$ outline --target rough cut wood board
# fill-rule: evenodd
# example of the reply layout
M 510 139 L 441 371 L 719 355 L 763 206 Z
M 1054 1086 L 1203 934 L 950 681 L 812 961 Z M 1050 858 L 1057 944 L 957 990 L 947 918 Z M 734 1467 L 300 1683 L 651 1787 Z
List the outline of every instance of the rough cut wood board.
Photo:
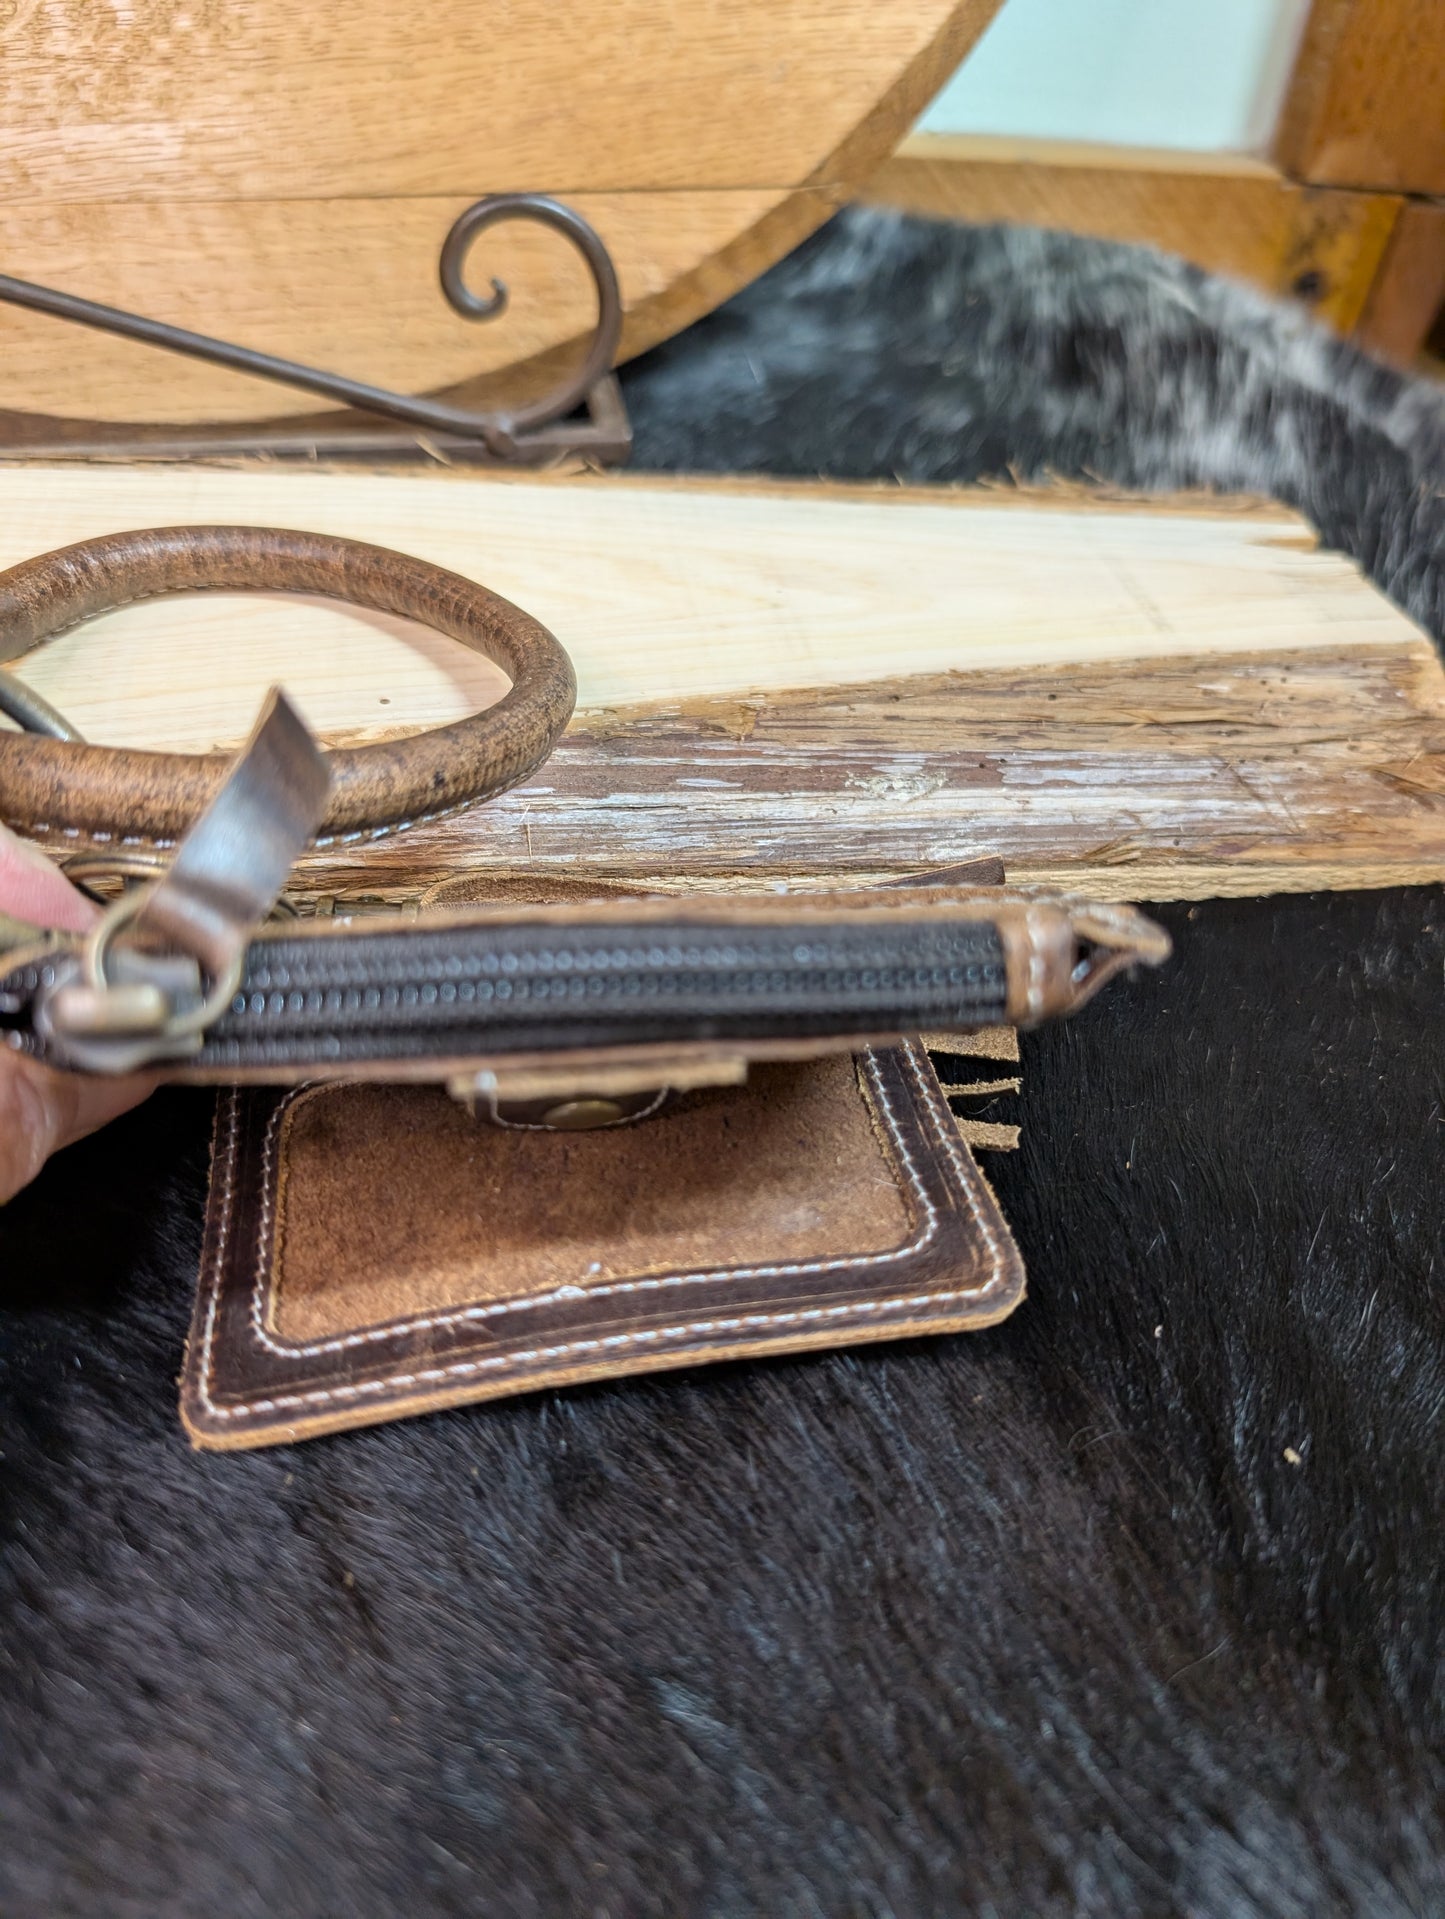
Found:
M 1178 897 L 1445 878 L 1445 675 L 1430 644 L 1409 621 L 1284 510 L 1200 499 L 1117 504 L 1078 496 L 606 478 L 570 480 L 94 467 L 0 470 L 0 564 L 104 530 L 190 520 L 298 525 L 389 543 L 475 576 L 525 605 L 559 632 L 579 668 L 580 714 L 558 754 L 529 785 L 463 817 L 310 862 L 312 885 L 402 898 L 450 874 L 543 865 L 575 874 L 735 875 L 753 882 L 899 872 L 998 852 L 1016 878 L 1084 885 L 1111 896 Z M 269 681 L 282 679 L 325 737 L 357 739 L 457 716 L 498 691 L 498 675 L 449 642 L 324 604 L 209 596 L 123 610 L 35 652 L 24 675 L 100 741 L 202 748 L 238 739 Z
M 624 358 L 698 317 L 797 244 L 886 156 L 985 29 L 1001 0 L 591 0 L 510 0 L 503 8 L 464 0 L 185 0 L 0 0 L 0 270 L 402 390 L 447 388 L 562 348 L 592 330 L 593 294 L 563 243 L 530 225 L 490 235 L 475 251 L 474 283 L 500 272 L 515 294 L 507 318 L 481 327 L 453 316 L 437 287 L 437 250 L 455 214 L 487 192 L 538 191 L 561 195 L 592 219 L 615 255 L 627 314 Z M 316 411 L 315 399 L 0 307 L 0 408 L 105 420 L 254 419 Z

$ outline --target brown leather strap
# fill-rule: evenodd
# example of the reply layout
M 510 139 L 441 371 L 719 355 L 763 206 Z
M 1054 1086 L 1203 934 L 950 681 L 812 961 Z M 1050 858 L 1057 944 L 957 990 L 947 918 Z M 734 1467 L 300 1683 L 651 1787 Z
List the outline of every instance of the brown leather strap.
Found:
M 36 644 L 105 611 L 164 593 L 202 590 L 315 593 L 417 621 L 483 653 L 510 676 L 512 688 L 498 704 L 464 721 L 416 735 L 330 754 L 331 796 L 318 841 L 381 835 L 489 797 L 524 778 L 549 755 L 570 718 L 577 689 L 570 661 L 555 637 L 527 613 L 470 580 L 395 551 L 330 536 L 276 529 L 195 526 L 132 531 L 72 545 L 0 573 L 0 660 L 13 659 Z M 15 830 L 42 841 L 171 845 L 176 842 L 219 789 L 233 760 L 229 754 L 196 756 L 105 748 L 66 740 L 0 733 L 0 817 Z

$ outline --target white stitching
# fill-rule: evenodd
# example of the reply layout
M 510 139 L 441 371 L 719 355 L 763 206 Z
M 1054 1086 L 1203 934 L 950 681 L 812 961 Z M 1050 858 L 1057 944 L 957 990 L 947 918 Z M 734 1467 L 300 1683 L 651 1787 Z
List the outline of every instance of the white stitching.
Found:
M 233 1086 L 225 1090 L 226 1131 L 224 1143 L 219 1143 L 219 1157 L 225 1172 L 218 1227 L 206 1276 L 210 1296 L 203 1331 L 201 1361 L 200 1398 L 209 1411 L 217 1411 L 210 1398 L 208 1384 L 212 1371 L 214 1329 L 219 1297 L 219 1279 L 233 1213 L 238 1121 L 239 1089 Z
M 213 1404 L 203 1379 L 200 1396 L 208 1412 L 217 1419 L 228 1419 L 361 1397 L 421 1384 L 433 1384 L 495 1368 L 558 1359 L 586 1352 L 641 1345 L 689 1336 L 840 1318 L 852 1319 L 886 1311 L 943 1305 L 981 1297 L 995 1286 L 996 1276 L 980 1287 L 794 1311 L 752 1314 L 728 1319 L 694 1321 L 669 1327 L 568 1342 L 559 1345 L 390 1376 L 384 1379 L 255 1400 L 229 1408 Z
M 965 1194 L 974 1222 L 987 1245 L 995 1268 L 995 1280 L 1002 1257 L 996 1234 L 981 1206 L 978 1191 L 978 1170 L 971 1160 L 966 1164 L 962 1155 L 962 1141 L 953 1113 L 940 1093 L 936 1076 L 923 1073 L 919 1063 L 919 1049 L 906 1041 L 900 1049 L 906 1056 L 910 1073 L 917 1085 L 932 1119 L 940 1142 L 953 1167 Z M 991 1279 L 982 1291 L 995 1282 Z
M 349 844 L 362 840 L 373 841 L 448 817 L 497 797 L 509 788 L 504 787 L 491 792 L 483 792 L 435 811 L 379 827 L 358 829 L 345 833 L 317 837 L 312 844 L 317 848 Z M 528 776 L 524 773 L 518 776 L 519 780 Z
M 482 793 L 433 812 L 384 826 L 317 838 L 312 844 L 318 848 L 350 843 L 363 839 L 374 840 L 443 818 L 494 797 L 495 793 Z M 37 647 L 77 629 L 99 616 L 153 600 L 160 595 L 148 590 L 127 598 L 109 601 L 98 610 L 82 612 L 66 624 L 49 629 L 34 640 L 32 646 Z M 106 843 L 117 837 L 113 832 L 79 827 L 59 828 L 47 823 L 28 823 L 6 818 L 5 822 L 13 831 L 33 835 L 60 834 L 68 838 L 87 838 L 98 843 Z M 176 590 L 183 594 L 211 592 L 236 594 L 251 592 L 258 589 L 232 583 L 216 585 L 197 583 Z M 176 839 L 138 835 L 120 836 L 120 844 L 170 848 L 178 843 Z M 414 613 L 404 616 L 445 637 L 458 638 L 433 623 L 426 615 Z M 337 600 L 344 605 L 366 609 L 367 602 L 349 600 L 344 595 L 322 588 L 320 596 Z M 508 673 L 508 667 L 469 639 L 459 639 L 459 643 L 480 654 Z M 280 588 L 286 593 L 306 593 L 308 588 Z M 518 775 L 518 781 L 527 777 L 534 767 Z M 458 575 L 467 586 L 480 585 Z M 334 547 L 336 542 L 335 536 L 323 536 Z M 356 546 L 356 541 L 341 541 L 344 546 Z M 489 590 L 481 586 L 480 591 L 486 595 Z M 87 541 L 80 544 L 91 546 L 95 542 Z M 509 673 L 513 686 L 516 679 Z M 433 571 L 448 571 L 433 567 Z M 408 560 L 415 556 L 403 555 Z
M 481 793 L 474 797 L 416 817 L 373 828 L 357 829 L 347 833 L 321 836 L 312 841 L 313 848 L 319 849 L 362 841 L 373 841 L 445 818 L 496 797 L 500 793 Z M 79 827 L 60 827 L 47 823 L 24 822 L 11 818 L 3 822 L 14 831 L 29 836 L 61 835 L 73 839 L 86 839 L 98 843 L 108 843 L 116 837 L 113 832 Z M 121 836 L 119 844 L 164 849 L 178 845 L 177 839 L 137 834 Z
M 98 844 L 107 844 L 117 840 L 120 845 L 152 847 L 160 849 L 174 847 L 178 842 L 173 838 L 154 837 L 141 834 L 117 835 L 109 831 L 74 827 L 61 827 L 46 823 L 26 822 L 8 818 L 3 822 L 14 832 L 34 837 L 58 835 L 74 839 L 87 839 Z
M 1000 1275 L 997 1239 L 985 1220 L 959 1152 L 951 1118 L 946 1132 L 940 1125 L 939 1105 L 920 1072 L 912 1044 L 904 1042 L 911 1072 L 925 1095 L 925 1109 L 934 1120 L 945 1149 L 963 1182 L 971 1212 L 994 1256 L 991 1276 L 979 1286 L 897 1299 L 847 1303 L 831 1307 L 745 1315 L 730 1319 L 694 1321 L 675 1326 L 572 1341 L 515 1354 L 497 1355 L 366 1381 L 275 1396 L 230 1407 L 216 1405 L 210 1394 L 215 1323 L 219 1302 L 220 1259 L 213 1260 L 207 1279 L 210 1293 L 204 1327 L 198 1396 L 207 1411 L 218 1421 L 340 1401 L 468 1376 L 498 1367 L 511 1367 L 583 1353 L 643 1345 L 698 1334 L 739 1331 L 747 1328 L 857 1318 L 889 1310 L 905 1310 L 983 1297 L 996 1287 Z M 937 1219 L 910 1159 L 907 1163 L 928 1211 Z M 222 1204 L 229 1210 L 232 1192 L 229 1171 Z M 871 1049 L 865 1056 L 872 1076 L 877 1066 Z M 229 1159 L 234 1152 L 234 1129 L 225 1147 Z M 890 1117 L 890 1124 L 901 1151 L 907 1156 Z
M 336 1088 L 312 1085 L 296 1089 L 279 1103 L 267 1128 L 262 1161 L 262 1206 L 255 1277 L 251 1293 L 250 1324 L 259 1343 L 272 1353 L 284 1358 L 306 1358 L 394 1338 L 400 1333 L 422 1333 L 457 1324 L 488 1319 L 555 1303 L 575 1290 L 573 1284 L 523 1299 L 467 1307 L 365 1329 L 332 1339 L 308 1343 L 276 1340 L 265 1326 L 264 1313 L 274 1204 L 271 1171 L 282 1115 L 302 1098 Z M 727 1280 L 782 1277 L 878 1264 L 918 1254 L 931 1244 L 937 1230 L 937 1212 L 910 1156 L 877 1069 L 871 1049 L 863 1057 L 888 1130 L 924 1215 L 924 1229 L 905 1245 L 879 1253 L 800 1262 L 666 1274 L 585 1288 L 588 1300 Z

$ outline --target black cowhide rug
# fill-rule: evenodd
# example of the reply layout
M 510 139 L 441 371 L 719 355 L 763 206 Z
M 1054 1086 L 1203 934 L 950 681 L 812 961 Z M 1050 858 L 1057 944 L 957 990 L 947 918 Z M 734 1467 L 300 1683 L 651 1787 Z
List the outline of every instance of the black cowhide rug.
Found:
M 194 1457 L 176 1425 L 175 1381 L 196 1266 L 208 1120 L 203 1096 L 172 1093 L 61 1160 L 0 1218 L 0 1914 L 385 1919 L 394 1914 L 601 1915 L 1419 1915 L 1445 1912 L 1440 1570 L 1445 1414 L 1441 1171 L 1445 1140 L 1445 898 L 1427 890 L 1163 908 L 1177 960 L 1024 1044 L 1023 1150 L 989 1166 L 1030 1265 L 1029 1301 L 990 1333 L 555 1394 L 250 1456 Z M 1148 255 L 1033 235 L 960 232 L 850 215 L 729 308 L 629 373 L 642 465 L 920 478 L 1022 473 L 1271 490 L 1299 505 L 1438 635 L 1445 618 L 1442 402 L 1242 294 Z

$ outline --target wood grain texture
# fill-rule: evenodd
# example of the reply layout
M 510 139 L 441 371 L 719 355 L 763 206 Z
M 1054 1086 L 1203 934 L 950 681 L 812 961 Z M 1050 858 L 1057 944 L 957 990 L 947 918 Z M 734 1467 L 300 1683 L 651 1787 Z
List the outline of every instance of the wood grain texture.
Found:
M 1436 0 L 1315 0 L 1291 81 L 1274 148 L 1274 159 L 1291 176 L 1311 183 L 1445 195 L 1445 8 Z
M 514 292 L 506 315 L 482 325 L 459 317 L 442 296 L 435 265 L 448 228 L 475 196 L 442 199 L 247 201 L 220 209 L 203 203 L 0 204 L 0 256 L 17 276 L 166 319 L 392 389 L 457 388 L 546 354 L 580 350 L 595 321 L 596 301 L 586 270 L 561 236 L 531 224 L 510 222 L 478 245 L 469 277 L 480 286 L 495 272 Z M 61 416 L 110 420 L 245 420 L 315 413 L 316 397 L 0 305 L 0 395 L 7 406 Z M 713 302 L 720 256 L 732 257 L 779 208 L 776 190 L 682 191 L 576 196 L 570 203 L 593 223 L 622 267 L 628 312 L 620 356 L 625 358 Z M 832 204 L 811 193 L 794 197 L 808 214 Z
M 949 490 L 593 479 L 574 481 L 173 469 L 0 470 L 0 563 L 119 525 L 191 519 L 290 523 L 389 543 L 473 575 L 531 610 L 562 637 L 578 669 L 582 709 L 557 756 L 527 785 L 482 808 L 364 848 L 335 848 L 304 863 L 304 889 L 405 899 L 446 878 L 538 868 L 575 875 L 827 880 L 879 877 L 998 853 L 1014 878 L 1075 884 L 1111 897 L 1160 897 L 1383 883 L 1445 876 L 1445 672 L 1413 625 L 1283 509 L 1197 499 L 1126 504 Z M 28 680 L 97 739 L 199 748 L 241 736 L 266 684 L 280 677 L 327 739 L 358 741 L 457 716 L 496 695 L 499 680 L 445 642 L 327 605 L 206 597 L 118 611 L 21 662 Z
M 468 818 L 439 823 L 347 862 L 344 853 L 307 861 L 303 885 L 405 895 L 418 873 L 511 872 L 522 867 L 773 883 L 779 876 L 825 883 L 927 868 L 997 851 L 1014 881 L 1072 886 L 1108 898 L 1186 897 L 1380 885 L 1445 878 L 1445 682 L 1427 641 L 1363 650 L 1346 647 L 920 676 L 793 696 L 753 696 L 744 734 L 730 702 L 644 710 L 577 726 L 539 777 Z
M 533 613 L 563 640 L 578 672 L 580 708 L 598 712 L 661 700 L 733 700 L 745 729 L 750 693 L 923 673 L 1330 644 L 1392 645 L 1416 630 L 1341 557 L 1322 553 L 1301 521 L 1274 506 L 1164 501 L 1108 510 L 1067 490 L 1031 499 L 986 490 L 716 483 L 634 478 L 491 480 L 471 475 L 55 466 L 0 469 L 0 565 L 123 527 L 191 522 L 287 525 L 396 547 L 478 580 Z M 363 739 L 457 719 L 496 696 L 500 679 L 486 661 L 440 637 L 337 604 L 211 594 L 120 609 L 37 649 L 20 666 L 33 685 L 101 743 L 199 750 L 240 742 L 270 681 L 281 678 L 310 722 L 327 737 Z
M 1406 366 L 1414 364 L 1445 306 L 1445 203 L 1412 200 L 1404 202 L 1387 250 L 1354 331 L 1355 339 L 1369 350 Z
M 892 147 L 986 26 L 1001 0 L 902 0 L 884 10 L 856 0 L 680 7 L 666 0 L 558 10 L 540 0 L 519 0 L 502 15 L 455 0 L 423 0 L 404 8 L 347 0 L 320 13 L 273 0 L 147 0 L 116 10 L 77 0 L 44 0 L 0 23 L 7 109 L 0 127 L 0 261 L 6 271 L 405 390 L 445 390 L 564 349 L 591 331 L 593 308 L 582 272 L 556 237 L 519 227 L 489 235 L 473 269 L 479 283 L 496 271 L 515 289 L 513 313 L 494 326 L 469 325 L 449 312 L 436 285 L 436 253 L 452 217 L 482 193 L 522 188 L 562 194 L 599 227 L 617 262 L 627 315 L 622 358 L 654 344 L 754 278 L 823 220 Z M 314 412 L 315 400 L 0 307 L 0 407 L 90 419 L 240 420 Z
M 85 200 L 124 198 L 161 201 L 466 195 L 502 190 L 607 191 L 826 183 L 832 158 L 919 60 L 936 69 L 938 85 L 996 9 L 973 0 L 893 0 L 883 9 L 864 0 L 731 0 L 727 6 L 632 0 L 558 8 L 548 0 L 512 0 L 504 9 L 458 0 L 333 0 L 325 8 L 295 7 L 286 0 L 135 0 L 123 7 L 96 6 L 92 0 L 46 0 L 11 17 L 4 44 L 7 113 L 0 148 L 0 195 L 8 199 Z
M 1216 272 L 1246 279 L 1268 292 L 1301 299 L 1325 322 L 1347 333 L 1364 308 L 1403 203 L 1395 195 L 1303 188 L 1264 163 L 1228 155 L 1195 156 L 1055 143 L 925 134 L 913 136 L 867 183 L 863 199 L 936 218 L 1035 225 L 1125 242 L 1151 244 Z

